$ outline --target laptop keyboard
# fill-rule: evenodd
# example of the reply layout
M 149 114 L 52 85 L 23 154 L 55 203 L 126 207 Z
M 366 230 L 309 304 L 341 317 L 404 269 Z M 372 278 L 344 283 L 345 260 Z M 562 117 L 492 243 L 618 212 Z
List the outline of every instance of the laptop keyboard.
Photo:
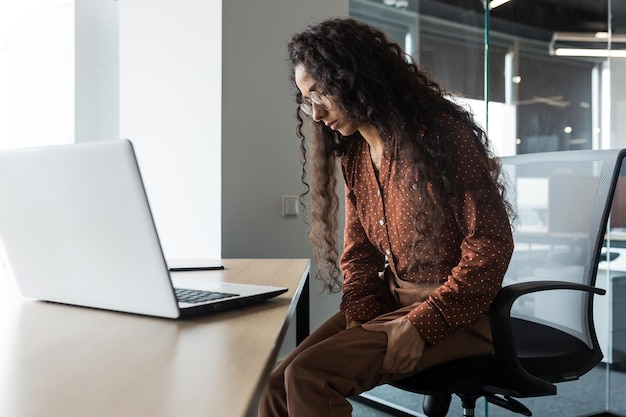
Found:
M 175 288 L 176 296 L 179 302 L 183 302 L 193 304 L 201 303 L 230 297 L 237 296 L 236 294 L 208 291 L 189 289 Z

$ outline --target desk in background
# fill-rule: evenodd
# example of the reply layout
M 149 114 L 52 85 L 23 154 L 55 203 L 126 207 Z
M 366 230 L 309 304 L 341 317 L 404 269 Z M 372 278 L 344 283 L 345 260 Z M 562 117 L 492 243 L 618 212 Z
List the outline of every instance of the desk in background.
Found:
M 289 287 L 289 291 L 281 296 L 254 306 L 202 317 L 177 321 L 35 301 L 21 298 L 13 281 L 0 274 L 0 415 L 15 417 L 167 417 L 174 416 L 197 417 L 244 417 L 253 413 L 258 396 L 275 362 L 290 321 L 298 309 L 297 338 L 302 339 L 308 332 L 308 260 L 260 259 L 256 260 L 223 260 L 225 271 L 189 272 L 198 278 Z

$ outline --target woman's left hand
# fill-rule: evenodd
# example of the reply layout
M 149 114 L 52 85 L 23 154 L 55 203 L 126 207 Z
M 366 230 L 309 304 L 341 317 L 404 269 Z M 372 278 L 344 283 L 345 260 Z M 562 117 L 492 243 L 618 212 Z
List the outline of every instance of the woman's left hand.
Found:
M 361 326 L 365 331 L 385 332 L 388 338 L 387 349 L 385 355 L 381 372 L 386 373 L 409 373 L 415 369 L 422 355 L 426 343 L 417 330 L 405 316 L 391 321 L 382 323 L 366 323 Z

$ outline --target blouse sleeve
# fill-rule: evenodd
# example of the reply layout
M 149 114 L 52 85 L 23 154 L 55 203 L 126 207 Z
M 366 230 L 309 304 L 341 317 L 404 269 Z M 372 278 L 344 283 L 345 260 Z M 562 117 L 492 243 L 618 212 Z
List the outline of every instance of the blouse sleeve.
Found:
M 344 275 L 343 294 L 340 309 L 344 312 L 347 321 L 367 321 L 387 312 L 381 300 L 384 292 L 384 282 L 380 277 L 378 273 L 384 269 L 384 256 L 368 239 L 359 218 L 352 195 L 346 186 L 344 249 L 341 259 L 341 267 Z
M 472 133 L 466 125 L 460 122 L 452 122 L 456 134 L 451 138 L 453 157 L 454 174 L 458 185 L 456 198 L 458 203 L 453 208 L 454 221 L 464 237 L 460 247 L 460 262 L 452 268 L 445 282 L 423 302 L 407 315 L 424 339 L 431 344 L 435 344 L 451 333 L 474 322 L 478 316 L 487 312 L 496 294 L 499 290 L 513 250 L 513 240 L 508 215 L 499 192 L 491 180 L 487 163 L 481 155 Z

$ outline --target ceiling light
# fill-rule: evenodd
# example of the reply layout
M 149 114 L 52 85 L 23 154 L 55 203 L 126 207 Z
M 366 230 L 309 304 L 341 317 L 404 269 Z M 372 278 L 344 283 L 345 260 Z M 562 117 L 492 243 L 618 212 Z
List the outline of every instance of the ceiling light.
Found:
M 615 35 L 605 32 L 598 32 L 594 33 L 588 32 L 555 32 L 549 46 L 550 55 L 575 57 L 616 58 L 626 57 L 626 48 L 622 45 L 626 43 L 626 35 L 622 34 Z
M 491 0 L 489 3 L 489 9 L 491 10 L 496 8 L 504 4 L 509 2 L 511 0 Z
M 573 48 L 557 48 L 553 51 L 555 56 L 580 57 L 586 57 L 609 58 L 607 57 L 616 58 L 626 58 L 626 50 L 604 49 L 595 49 Z
M 383 4 L 387 6 L 394 6 L 397 8 L 406 8 L 410 5 L 408 0 L 383 0 Z

